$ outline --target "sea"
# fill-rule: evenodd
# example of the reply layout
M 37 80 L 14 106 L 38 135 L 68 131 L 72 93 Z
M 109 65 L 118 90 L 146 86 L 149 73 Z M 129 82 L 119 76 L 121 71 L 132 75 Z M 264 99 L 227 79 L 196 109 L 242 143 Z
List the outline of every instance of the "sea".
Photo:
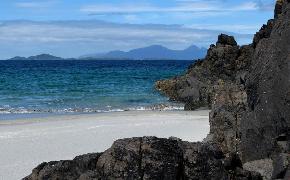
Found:
M 182 109 L 183 105 L 175 102 L 171 102 L 164 96 L 154 89 L 154 83 L 158 80 L 169 78 L 182 74 L 193 61 L 184 61 L 148 60 L 144 61 L 138 60 L 86 60 L 60 60 L 34 61 L 24 60 L 22 61 L 4 60 L 0 62 L 0 120 L 30 117 L 34 117 L 46 115 L 77 113 L 91 113 L 120 111 L 141 110 L 177 110 Z

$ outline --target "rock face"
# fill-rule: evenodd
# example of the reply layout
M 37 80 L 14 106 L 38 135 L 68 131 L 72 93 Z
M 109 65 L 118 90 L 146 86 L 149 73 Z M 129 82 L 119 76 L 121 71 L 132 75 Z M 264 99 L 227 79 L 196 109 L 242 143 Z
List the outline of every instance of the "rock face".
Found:
M 102 153 L 84 155 L 69 161 L 52 162 L 39 165 L 25 180 L 60 179 L 78 179 L 82 180 L 93 179 L 188 179 L 204 180 L 211 179 L 239 180 L 254 179 L 290 179 L 290 150 L 289 146 L 290 112 L 290 0 L 278 0 L 275 11 L 275 19 L 268 21 L 255 36 L 252 44 L 239 47 L 233 37 L 223 34 L 219 36 L 217 43 L 209 48 L 206 58 L 197 62 L 189 68 L 185 75 L 171 79 L 156 82 L 156 88 L 173 100 L 184 102 L 187 110 L 198 108 L 202 106 L 208 106 L 212 108 L 210 115 L 210 133 L 204 142 L 196 143 L 183 142 L 177 139 L 161 139 L 154 137 L 149 137 L 125 139 L 116 141 L 111 148 Z
M 213 97 L 213 87 L 218 80 L 229 81 L 234 81 L 232 82 L 243 80 L 245 71 L 246 71 L 250 64 L 254 49 L 251 45 L 239 47 L 235 41 L 234 37 L 221 34 L 218 39 L 216 45 L 211 45 L 208 51 L 207 55 L 205 59 L 197 61 L 193 66 L 188 69 L 187 73 L 183 76 L 177 77 L 173 79 L 158 81 L 155 85 L 156 89 L 157 89 L 167 96 L 172 100 L 183 102 L 185 103 L 185 110 L 193 110 L 202 106 L 211 106 Z
M 290 4 L 285 2 L 282 8 L 281 14 L 276 16 L 280 18 L 275 19 L 273 25 L 271 22 L 271 31 L 270 36 L 266 35 L 266 37 L 260 40 L 256 48 L 251 64 L 251 68 L 247 76 L 246 85 L 246 89 L 248 97 L 248 105 L 247 112 L 243 118 L 241 126 L 242 128 L 242 145 L 243 159 L 247 161 L 268 157 L 274 149 L 276 149 L 278 139 L 282 136 L 288 139 L 290 124 L 290 42 Z M 278 147 L 277 151 L 284 151 L 284 149 L 279 149 Z
M 240 154 L 241 161 L 249 166 L 261 167 L 256 169 L 262 169 L 265 163 L 265 169 L 269 169 L 273 168 L 273 172 L 263 174 L 265 178 L 280 178 L 285 176 L 287 168 L 289 165 L 289 151 L 290 103 L 290 95 L 289 91 L 290 87 L 290 5 L 289 1 L 277 1 L 275 12 L 275 19 L 270 20 L 255 34 L 252 45 L 238 47 L 233 38 L 225 35 L 220 35 L 217 44 L 211 46 L 206 57 L 203 61 L 196 64 L 183 76 L 175 78 L 175 82 L 171 82 L 170 86 L 175 92 L 175 100 L 185 102 L 186 106 L 190 104 L 194 105 L 187 109 L 198 108 L 202 99 L 199 93 L 204 87 L 208 88 L 206 96 L 211 97 L 208 105 L 212 108 L 210 115 L 210 120 L 211 130 L 208 139 L 219 144 L 225 154 L 233 153 L 234 152 Z M 156 87 L 169 97 L 172 92 L 168 86 L 165 92 L 162 87 L 166 86 L 166 81 L 157 82 Z M 180 98 L 184 88 L 193 88 L 189 92 L 198 92 L 194 94 L 196 98 Z M 272 167 L 267 168 L 265 162 L 270 158 Z M 203 74 L 203 78 L 196 74 L 197 71 L 208 72 Z M 183 81 L 187 81 L 187 86 L 179 86 Z M 204 86 L 196 86 L 201 82 Z M 197 81 L 189 81 L 189 79 L 194 79 Z M 278 174 L 275 169 L 280 169 Z

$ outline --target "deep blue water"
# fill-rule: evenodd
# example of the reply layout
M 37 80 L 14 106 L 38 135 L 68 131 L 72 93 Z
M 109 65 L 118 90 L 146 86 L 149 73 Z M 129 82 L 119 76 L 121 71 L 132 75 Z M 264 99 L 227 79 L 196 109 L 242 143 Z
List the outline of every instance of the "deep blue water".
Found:
M 0 114 L 33 113 L 52 113 L 75 112 L 96 112 L 141 109 L 147 108 L 159 104 L 163 104 L 172 105 L 167 98 L 160 95 L 154 88 L 154 82 L 157 80 L 171 77 L 183 73 L 192 62 L 190 61 L 98 61 L 69 61 L 0 61 Z

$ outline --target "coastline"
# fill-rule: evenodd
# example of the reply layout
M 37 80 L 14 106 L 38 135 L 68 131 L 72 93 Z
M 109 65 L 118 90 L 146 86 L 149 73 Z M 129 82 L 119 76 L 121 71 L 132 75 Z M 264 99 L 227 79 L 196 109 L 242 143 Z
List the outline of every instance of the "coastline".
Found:
M 208 118 L 209 110 L 201 110 L 197 111 L 131 111 L 88 114 L 60 115 L 38 118 L 15 120 L 0 120 L 0 153 L 0 159 L 2 160 L 0 166 L 0 179 L 19 179 L 30 173 L 32 168 L 44 161 L 67 159 L 71 159 L 77 155 L 92 152 L 100 152 L 110 147 L 115 140 L 122 138 L 145 136 L 154 136 L 167 138 L 172 136 L 180 138 L 186 141 L 201 141 L 205 138 L 209 131 L 209 123 Z

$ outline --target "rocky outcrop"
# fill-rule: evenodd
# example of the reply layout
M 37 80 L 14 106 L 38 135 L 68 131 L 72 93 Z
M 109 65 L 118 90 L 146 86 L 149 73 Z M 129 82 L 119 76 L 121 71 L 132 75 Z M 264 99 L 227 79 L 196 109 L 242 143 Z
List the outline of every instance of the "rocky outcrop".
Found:
M 237 180 L 256 179 L 290 179 L 290 138 L 289 133 L 290 125 L 290 5 L 289 0 L 279 0 L 276 6 L 275 19 L 268 21 L 255 36 L 252 44 L 245 46 L 238 46 L 234 38 L 223 34 L 219 36 L 217 43 L 209 48 L 206 58 L 197 62 L 190 67 L 185 75 L 173 79 L 156 82 L 156 88 L 173 100 L 184 102 L 188 111 L 208 104 L 212 109 L 210 116 L 210 133 L 204 142 L 195 143 L 185 142 L 178 139 L 161 139 L 154 137 L 149 137 L 125 139 L 116 141 L 111 148 L 102 153 L 80 156 L 70 161 L 64 161 L 45 163 L 38 166 L 25 180 L 53 179 L 176 179 L 198 179 L 202 180 L 213 179 Z
M 207 95 L 211 97 L 209 105 L 212 109 L 210 116 L 210 121 L 211 129 L 206 141 L 217 142 L 225 154 L 238 153 L 245 167 L 250 167 L 261 173 L 266 179 L 286 177 L 289 172 L 289 153 L 290 101 L 288 100 L 290 85 L 290 22 L 290 6 L 289 1 L 281 0 L 277 2 L 275 13 L 275 19 L 270 20 L 254 36 L 253 43 L 247 46 L 238 47 L 232 38 L 221 34 L 216 45 L 211 46 L 205 59 L 195 65 L 183 76 L 174 79 L 176 83 L 170 85 L 174 88 L 176 96 L 185 87 L 195 89 L 195 91 L 187 90 L 191 92 L 199 92 L 201 88 L 190 81 L 187 86 L 180 86 L 180 81 L 176 79 L 197 79 L 204 84 L 204 87 L 210 88 Z M 187 104 L 193 104 L 192 109 L 197 108 L 200 101 L 197 97 L 193 102 L 191 98 L 176 99 Z M 203 73 L 204 79 L 193 73 L 201 69 L 205 72 L 207 68 L 209 73 Z M 166 81 L 160 81 L 159 83 L 166 83 Z M 158 88 L 164 93 L 162 87 Z M 227 55 L 222 54 L 226 51 Z
M 80 177 L 81 175 L 83 176 L 87 176 L 93 174 L 94 170 L 96 170 L 96 162 L 99 158 L 101 155 L 101 153 L 96 153 L 94 154 L 88 154 L 80 156 L 77 157 L 72 160 L 58 161 L 49 162 L 45 162 L 39 165 L 34 169 L 33 169 L 32 173 L 29 177 L 23 178 L 26 180 L 45 180 L 43 179 L 52 180 L 67 180 L 76 179 Z
M 74 160 L 44 163 L 35 168 L 30 176 L 23 179 L 26 180 L 33 180 L 46 179 L 55 180 L 59 179 L 70 180 L 78 179 L 78 180 L 101 179 L 152 179 L 179 180 L 187 179 L 196 180 L 208 180 L 233 179 L 234 176 L 237 179 L 261 179 L 258 173 L 242 170 L 240 160 L 233 156 L 225 161 L 223 152 L 217 145 L 208 143 L 191 143 L 172 138 L 170 139 L 161 139 L 154 137 L 144 137 L 142 138 L 135 138 L 118 140 L 107 150 L 103 153 L 90 154 L 77 157 Z
M 244 75 L 250 64 L 253 52 L 253 48 L 251 45 L 239 47 L 235 41 L 234 37 L 222 34 L 218 38 L 216 45 L 211 45 L 208 51 L 207 55 L 204 60 L 199 60 L 192 66 L 188 69 L 187 73 L 183 76 L 173 78 L 173 79 L 157 81 L 155 85 L 156 89 L 157 89 L 167 96 L 172 100 L 186 103 L 185 104 L 185 110 L 193 110 L 203 106 L 211 106 L 213 97 L 213 86 L 221 79 L 225 81 L 243 81 Z

